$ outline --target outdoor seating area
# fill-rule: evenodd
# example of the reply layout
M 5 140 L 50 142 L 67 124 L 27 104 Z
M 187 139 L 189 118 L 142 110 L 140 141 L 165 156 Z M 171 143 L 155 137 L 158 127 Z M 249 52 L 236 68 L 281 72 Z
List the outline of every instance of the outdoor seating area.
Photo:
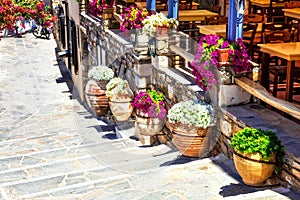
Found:
M 0 58 L 8 62 L 4 66 L 19 65 L 19 60 L 13 63 L 4 57 L 19 58 L 20 50 L 11 55 L 9 51 L 3 44 L 30 50 L 42 44 L 52 44 L 55 48 L 56 65 L 47 61 L 48 72 L 57 67 L 63 77 L 52 80 L 43 80 L 42 64 L 48 56 L 39 59 L 30 54 L 31 62 L 24 60 L 24 64 L 31 66 L 37 77 L 33 77 L 31 71 L 21 80 L 34 78 L 38 81 L 30 84 L 28 88 L 40 89 L 47 94 L 47 83 L 67 86 L 70 90 L 61 92 L 63 98 L 69 98 L 72 105 L 63 108 L 76 114 L 78 127 L 82 132 L 78 137 L 78 143 L 89 146 L 89 158 L 112 160 L 112 166 L 129 163 L 128 167 L 137 172 L 147 172 L 145 166 L 153 162 L 156 169 L 172 169 L 174 158 L 179 156 L 188 162 L 210 158 L 211 165 L 215 165 L 214 159 L 219 156 L 224 157 L 232 164 L 233 174 L 225 166 L 219 169 L 239 186 L 259 189 L 264 192 L 270 188 L 285 189 L 286 196 L 295 189 L 300 192 L 300 153 L 299 149 L 300 143 L 299 129 L 300 125 L 300 2 L 291 0 L 156 0 L 74 0 L 52 1 L 46 16 L 44 1 L 30 0 L 31 4 L 27 7 L 16 0 L 0 2 L 0 27 L 2 39 L 0 46 L 4 53 Z M 70 183 L 64 178 L 45 194 L 37 189 L 33 194 L 24 190 L 18 193 L 26 197 L 40 197 L 65 196 L 64 189 L 61 194 L 59 187 L 81 187 L 85 180 L 80 179 Z M 18 33 L 21 23 L 44 16 L 38 30 L 33 30 L 31 37 Z M 42 124 L 47 120 L 57 119 L 56 123 L 60 124 L 60 101 L 54 101 L 55 109 L 47 108 L 44 112 L 51 112 L 54 116 L 42 118 L 38 122 Z M 208 172 L 206 168 L 190 171 L 189 180 L 197 186 L 190 191 L 198 190 L 198 181 L 193 179 L 195 171 L 209 180 L 214 172 Z M 103 171 L 91 165 L 90 183 L 101 186 L 104 177 L 94 177 Z M 170 193 L 166 196 L 164 191 L 156 196 L 160 199 L 174 199 L 178 197 Z M 38 181 L 39 177 L 34 177 L 28 176 L 16 176 L 25 183 L 30 182 L 33 177 Z M 0 195 L 14 193 L 9 190 L 9 183 L 5 183 Z M 218 191 L 214 191 L 217 198 L 235 196 L 231 193 L 227 196 Z M 80 174 L 80 168 L 88 167 L 88 159 L 86 166 L 79 164 L 79 168 L 74 166 L 74 172 Z M 172 177 L 167 184 L 171 187 L 182 183 L 179 179 L 176 185 Z M 68 177 L 67 168 L 63 172 L 52 175 Z M 4 165 L 4 173 L 10 176 L 12 170 Z M 179 193 L 180 199 L 188 199 L 192 196 Z M 49 29 L 48 37 L 36 36 Z M 45 141 L 36 145 L 51 145 L 46 136 Z M 18 191 L 19 182 L 15 182 L 12 188 Z M 68 165 L 75 160 L 66 157 Z M 149 176 L 157 175 L 155 171 L 149 171 Z M 56 141 L 68 139 L 62 135 Z M 114 173 L 110 178 L 120 180 Z M 6 14 L 14 11 L 14 18 Z M 179 170 L 186 170 L 184 162 Z M 21 104 L 13 108 L 17 110 L 22 108 Z M 25 168 L 22 162 L 17 167 L 24 169 Z M 12 137 L 12 142 L 17 141 L 18 137 Z M 47 30 L 44 24 L 52 24 Z M 17 5 L 9 9 L 8 4 Z M 65 128 L 60 128 L 59 133 L 64 132 Z M 46 74 L 51 79 L 56 76 Z M 130 156 L 122 156 L 128 151 Z M 81 123 L 82 117 L 87 124 Z M 1 19 L 10 19 L 9 23 Z M 43 84 L 41 88 L 34 85 Z M 23 155 L 31 154 L 30 150 Z M 32 95 L 28 91 L 25 96 Z M 47 99 L 50 105 L 52 99 Z M 200 198 L 207 198 L 206 194 Z M 14 93 L 19 92 L 17 87 Z M 244 194 L 237 191 L 238 195 Z M 37 98 L 45 98 L 41 95 Z

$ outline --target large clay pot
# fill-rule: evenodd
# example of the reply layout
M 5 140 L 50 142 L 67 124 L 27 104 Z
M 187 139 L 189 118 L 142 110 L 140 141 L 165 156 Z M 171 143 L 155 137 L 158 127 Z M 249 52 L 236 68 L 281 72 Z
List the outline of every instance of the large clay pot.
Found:
M 103 88 L 99 87 L 98 83 L 93 80 L 89 80 L 86 85 L 85 92 L 88 102 L 89 106 L 93 113 L 94 114 L 98 116 L 103 116 L 107 113 L 109 109 L 109 105 L 108 98 L 106 95 L 106 89 L 101 89 Z M 101 82 L 100 85 L 104 86 Z
M 109 101 L 109 103 L 110 109 L 113 115 L 116 119 L 118 121 L 127 121 L 130 117 L 132 113 L 133 110 L 132 101 L 121 102 L 115 101 Z
M 145 115 L 144 116 L 141 112 L 137 112 L 136 116 L 135 127 L 141 135 L 148 136 L 153 136 L 159 133 L 164 126 L 165 122 L 165 119 L 161 119 L 154 117 L 149 117 Z
M 208 131 L 208 128 L 204 129 L 195 127 L 193 126 L 189 126 L 179 123 L 169 123 L 168 121 L 168 127 L 172 133 L 172 141 L 175 146 L 180 152 L 183 155 L 189 157 L 201 157 L 203 153 L 207 153 L 207 143 L 208 139 L 207 135 Z
M 251 186 L 259 186 L 263 184 L 272 174 L 274 170 L 275 164 L 275 154 L 272 155 L 269 162 L 267 162 L 261 159 L 259 154 L 258 153 L 254 154 L 250 154 L 238 153 L 234 151 L 233 157 L 235 166 L 239 174 L 242 178 L 244 183 Z

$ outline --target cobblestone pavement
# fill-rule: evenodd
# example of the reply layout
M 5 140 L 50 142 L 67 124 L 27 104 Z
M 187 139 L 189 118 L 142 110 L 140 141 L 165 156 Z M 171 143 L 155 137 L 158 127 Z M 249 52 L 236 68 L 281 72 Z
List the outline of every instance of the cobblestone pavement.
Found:
M 87 111 L 77 100 L 72 97 L 67 78 L 62 76 L 55 54 L 56 43 L 54 39 L 46 40 L 33 38 L 32 34 L 27 34 L 20 38 L 3 38 L 0 42 L 0 153 L 0 199 L 81 199 L 85 200 L 92 199 L 110 200 L 117 199 L 123 200 L 130 199 L 142 200 L 163 199 L 169 200 L 206 199 L 297 199 L 298 195 L 286 188 L 278 187 L 253 188 L 243 185 L 234 168 L 231 160 L 222 155 L 213 158 L 193 159 L 183 157 L 175 150 L 165 145 L 146 147 L 129 137 L 135 132 L 130 123 L 117 125 L 123 138 L 116 137 L 114 126 L 96 118 Z

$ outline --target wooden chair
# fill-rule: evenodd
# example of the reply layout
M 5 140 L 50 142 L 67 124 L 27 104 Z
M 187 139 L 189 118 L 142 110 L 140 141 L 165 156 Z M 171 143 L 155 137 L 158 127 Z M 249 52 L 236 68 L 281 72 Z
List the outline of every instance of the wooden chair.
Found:
M 248 24 L 243 24 L 243 42 L 245 45 L 247 49 L 247 52 L 249 56 L 253 57 L 253 46 L 256 33 L 258 24 L 246 23 Z
M 277 97 L 278 85 L 280 83 L 285 83 L 286 73 L 286 62 L 281 62 L 281 64 L 279 66 L 277 61 L 276 63 L 275 61 L 274 65 L 270 65 L 269 70 L 269 79 L 273 84 L 273 89 L 272 93 L 274 97 Z M 263 43 L 277 43 L 290 42 L 291 40 L 291 33 L 286 30 L 275 30 L 277 31 L 272 31 L 264 33 L 263 36 Z M 272 60 L 272 55 L 270 55 L 271 57 Z
M 227 24 L 228 22 L 228 17 L 224 16 L 212 16 L 208 17 L 205 17 L 205 25 L 212 25 Z
M 219 5 L 214 5 L 211 7 L 211 11 L 216 13 L 220 15 L 221 15 L 221 6 Z
M 161 11 L 167 11 L 168 9 L 168 1 L 166 0 L 156 0 L 156 11 L 160 12 Z
M 266 22 L 265 20 L 265 16 L 258 14 L 246 14 L 248 15 L 244 15 L 244 24 L 249 23 L 262 23 Z
M 178 6 L 179 10 L 191 10 L 192 8 L 192 6 L 193 0 L 179 0 L 178 2 Z
M 282 9 L 284 6 L 276 6 L 276 4 L 282 4 L 284 5 L 284 3 L 290 1 L 288 0 L 270 0 L 270 4 L 267 10 L 267 21 L 270 22 L 284 22 L 284 13 Z

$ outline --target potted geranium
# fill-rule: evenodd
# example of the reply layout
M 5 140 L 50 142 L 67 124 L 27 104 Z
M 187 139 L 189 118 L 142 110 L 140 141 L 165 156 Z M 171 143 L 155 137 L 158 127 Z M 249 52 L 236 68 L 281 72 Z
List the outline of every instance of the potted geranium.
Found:
M 174 105 L 168 112 L 167 119 L 168 117 L 168 126 L 172 134 L 172 141 L 177 148 L 184 156 L 193 157 L 198 157 L 205 152 L 206 145 L 209 127 L 214 126 L 215 122 L 213 109 L 211 105 L 201 101 L 191 101 L 186 101 L 180 102 Z
M 106 95 L 106 86 L 109 80 L 113 78 L 114 77 L 114 73 L 112 69 L 106 66 L 96 66 L 94 67 L 88 71 L 88 77 L 91 79 L 87 82 L 85 92 L 86 93 L 89 105 L 95 115 L 99 116 L 103 116 L 107 113 L 109 109 L 109 105 L 108 98 Z
M 234 152 L 233 157 L 235 166 L 238 172 L 242 178 L 244 183 L 248 185 L 257 186 L 263 184 L 272 174 L 274 170 L 274 167 L 278 165 L 281 161 L 282 157 L 284 153 L 284 148 L 281 144 L 281 142 L 275 133 L 271 130 L 264 130 L 246 127 L 234 134 L 231 140 L 230 146 L 233 147 Z
M 147 90 L 146 92 L 144 91 L 140 91 L 136 96 L 134 99 L 133 105 L 135 109 L 136 115 L 136 120 L 135 125 L 137 130 L 138 129 L 142 135 L 152 136 L 157 134 L 163 128 L 165 121 L 165 119 L 167 112 L 165 101 L 165 97 L 164 97 L 163 93 L 159 92 L 155 90 Z
M 131 90 L 127 81 L 117 77 L 118 78 L 114 78 L 109 81 L 106 87 L 106 94 L 109 99 L 109 103 L 110 109 L 117 121 L 125 121 L 129 119 L 133 110 L 132 101 L 134 96 L 132 90 Z

